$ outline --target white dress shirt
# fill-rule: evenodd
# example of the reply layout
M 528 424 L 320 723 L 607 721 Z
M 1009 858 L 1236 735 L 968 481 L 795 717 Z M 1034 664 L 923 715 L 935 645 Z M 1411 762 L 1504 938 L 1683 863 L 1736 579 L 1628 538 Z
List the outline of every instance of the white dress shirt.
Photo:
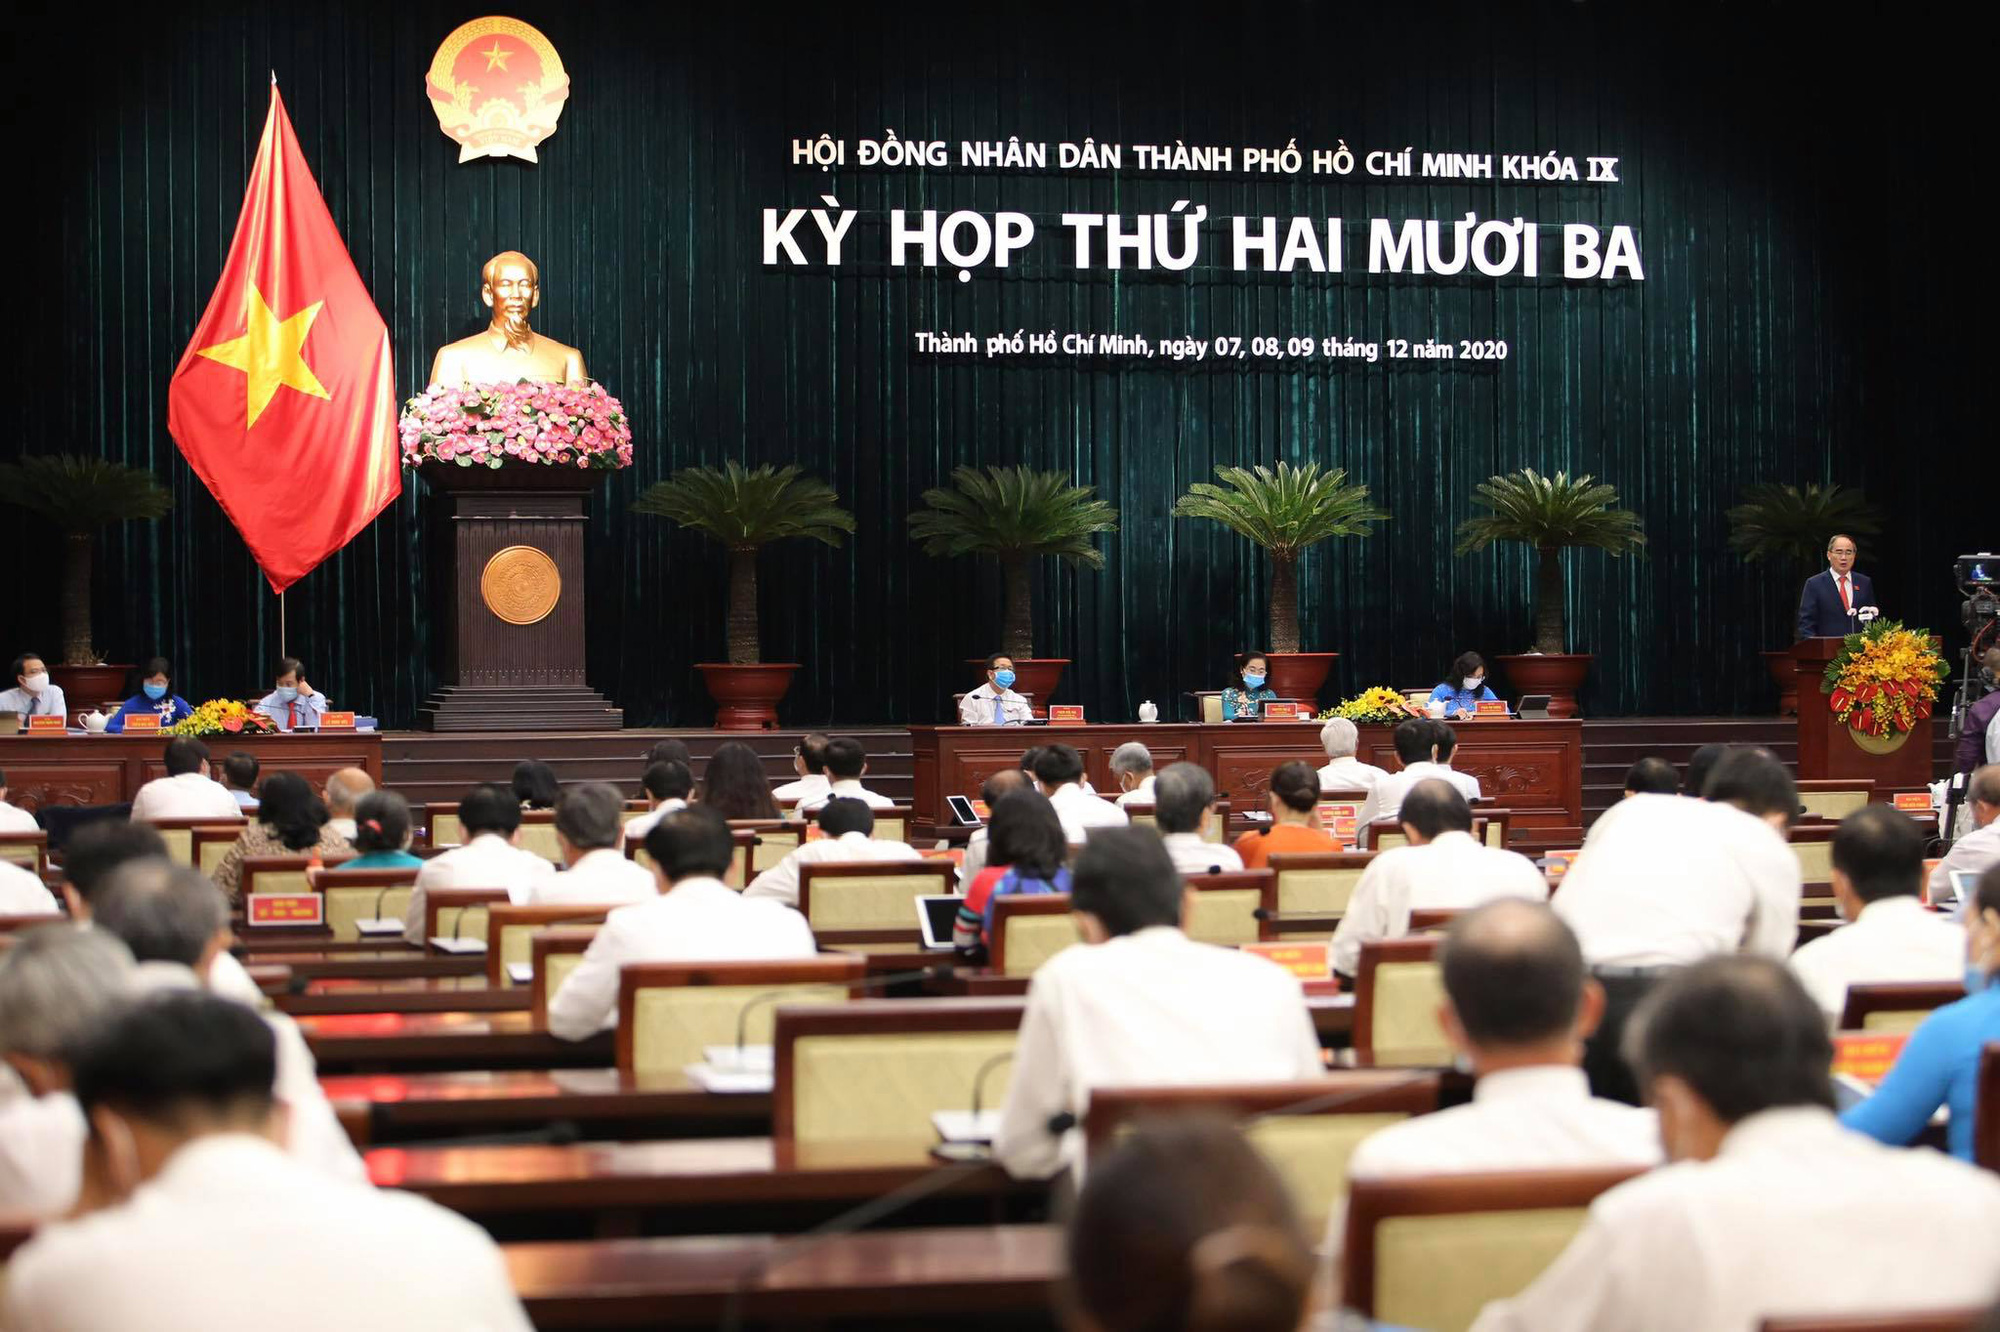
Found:
M 766 899 L 794 907 L 798 904 L 801 866 L 808 864 L 860 862 L 906 862 L 921 859 L 920 853 L 906 842 L 876 839 L 858 831 L 850 831 L 835 837 L 805 842 L 788 854 L 777 864 L 757 875 L 744 890 L 743 897 L 753 900 Z
M 687 799 L 671 797 L 662 801 L 652 809 L 628 821 L 624 826 L 624 834 L 627 844 L 635 842 L 643 843 L 646 836 L 668 814 L 688 807 Z
M 82 1159 L 89 1128 L 79 1105 L 67 1091 L 35 1097 L 9 1073 L 8 1078 L 19 1090 L 0 1099 L 0 1215 L 38 1219 L 63 1215 L 74 1206 L 80 1188 Z
M 158 778 L 144 784 L 134 796 L 130 817 L 135 821 L 174 818 L 214 818 L 220 821 L 233 822 L 243 818 L 242 810 L 232 793 L 218 782 L 197 771 Z
M 697 877 L 680 880 L 667 892 L 642 903 L 613 911 L 549 1004 L 548 1029 L 561 1039 L 580 1040 L 617 1023 L 620 969 L 627 963 L 792 960 L 816 956 L 817 949 L 811 930 L 799 912 L 772 900 L 751 901 L 715 878 Z
M 961 894 L 977 876 L 986 866 L 989 840 L 988 830 L 984 825 L 973 831 L 968 838 L 960 869 L 958 884 Z
M 599 848 L 588 852 L 566 869 L 530 884 L 525 901 L 537 905 L 623 905 L 641 902 L 657 896 L 659 889 L 655 873 L 613 848 Z
M 1025 698 L 1011 689 L 999 692 L 989 681 L 961 696 L 959 704 L 959 723 L 965 725 L 1019 724 L 1033 717 L 1032 707 Z M 999 702 L 1000 716 L 996 722 L 996 698 Z
M 1396 847 L 1379 853 L 1364 871 L 1332 939 L 1332 966 L 1347 976 L 1355 975 L 1363 943 L 1402 937 L 1410 933 L 1410 915 L 1415 910 L 1465 910 L 1502 897 L 1546 901 L 1550 890 L 1544 873 L 1521 854 L 1483 845 L 1466 831 L 1446 831 L 1427 844 Z
M 358 826 L 354 817 L 333 817 L 328 820 L 327 826 L 333 830 L 338 836 L 352 844 L 356 839 L 358 834 Z
M 1442 779 L 1459 791 L 1469 804 L 1481 798 L 1481 788 L 1476 778 L 1458 772 L 1446 764 L 1423 760 L 1405 766 L 1398 772 L 1386 775 L 1369 789 L 1369 799 L 1365 801 L 1361 813 L 1361 827 L 1378 820 L 1398 817 L 1404 796 L 1417 782 L 1430 778 Z
M 1959 981 L 1964 975 L 1966 939 L 1964 928 L 1925 908 L 1914 896 L 1903 895 L 1872 902 L 1863 907 L 1855 921 L 1799 947 L 1789 958 L 1789 965 L 1831 1021 L 1839 1019 L 1850 984 L 1884 982 Z
M 780 803 L 802 803 L 809 800 L 824 798 L 830 790 L 830 782 L 824 773 L 811 773 L 775 788 L 772 793 L 773 799 Z
M 1638 794 L 1618 802 L 1597 820 L 1553 900 L 1553 909 L 1577 933 L 1585 958 L 1592 966 L 1657 967 L 1691 963 L 1714 954 L 1745 950 L 1784 960 L 1795 942 L 1801 889 L 1801 866 L 1782 836 L 1762 820 L 1733 807 L 1676 795 Z
M 1887 1147 L 1842 1128 L 1828 1110 L 1796 1106 L 1752 1115 L 1729 1130 L 1715 1160 L 1666 1166 L 1600 1195 L 1577 1237 L 1525 1292 L 1486 1306 L 1473 1332 L 1685 1332 L 1752 1332 L 1767 1318 L 1988 1307 L 2000 1282 L 2000 1179 L 1938 1152 Z
M 290 732 L 296 725 L 317 728 L 321 717 L 331 708 L 325 695 L 317 692 L 310 696 L 299 696 L 290 701 L 282 700 L 275 690 L 259 700 L 252 709 L 271 718 L 282 732 Z
M 506 890 L 513 904 L 527 903 L 532 887 L 555 876 L 555 868 L 546 858 L 515 846 L 498 832 L 480 832 L 467 843 L 429 858 L 419 872 L 406 911 L 404 936 L 408 942 L 422 946 L 427 894 L 431 890 L 457 888 L 494 888 Z
M 1344 756 L 1331 760 L 1318 770 L 1321 791 L 1354 791 L 1369 792 L 1391 775 L 1386 770 L 1363 762 L 1353 756 Z
M 43 687 L 41 694 L 32 694 L 17 686 L 0 693 L 0 713 L 9 712 L 28 715 L 58 715 L 67 718 L 68 712 L 66 698 L 61 686 L 51 683 Z
M 479 1226 L 411 1193 L 329 1181 L 302 1168 L 262 1137 L 218 1133 L 186 1142 L 127 1203 L 43 1231 L 10 1262 L 1 1324 L 17 1329 L 146 1329 L 150 1332 L 209 1332 L 279 1323 L 290 1332 L 528 1332 L 529 1327 L 496 1244 Z
M 1117 797 L 1116 804 L 1121 808 L 1125 808 L 1132 804 L 1151 805 L 1156 804 L 1156 774 L 1148 774 L 1141 781 L 1138 787 Z
M 1057 788 L 1049 797 L 1069 843 L 1078 845 L 1086 840 L 1089 829 L 1095 827 L 1129 825 L 1129 816 L 1116 805 L 1082 789 L 1078 783 L 1067 783 Z
M 816 811 L 834 798 L 849 798 L 861 800 L 872 809 L 892 808 L 896 803 L 893 799 L 868 790 L 864 787 L 859 779 L 838 779 L 830 782 L 826 791 L 817 796 L 800 802 L 798 808 L 801 813 Z
M 58 903 L 41 878 L 31 871 L 7 861 L 0 861 L 0 915 L 34 915 L 58 913 L 60 909 Z
M 1953 871 L 1970 871 L 1974 876 L 1974 882 L 1987 868 L 2000 863 L 2000 817 L 1992 822 L 1959 838 L 1931 873 L 1928 884 L 1933 900 L 1937 900 L 1953 885 L 1950 876 Z M 1954 917 L 1962 920 L 1965 904 L 1963 899 L 1953 907 Z
M 1066 1113 L 1082 1119 L 1094 1088 L 1294 1081 L 1320 1076 L 1325 1067 L 1299 979 L 1263 958 L 1189 940 L 1177 927 L 1152 927 L 1096 945 L 1065 949 L 1043 965 L 1032 979 L 995 1146 L 996 1156 L 1015 1177 L 1041 1178 L 1082 1162 L 1082 1134 L 1074 1128 L 1059 1135 L 1050 1131 L 1051 1118 Z
M 33 813 L 4 801 L 0 801 L 0 833 L 15 832 L 35 832 L 41 829 Z
M 1222 872 L 1240 872 L 1244 867 L 1241 856 L 1228 844 L 1209 842 L 1196 832 L 1163 834 L 1162 840 L 1177 871 L 1183 876 L 1203 874 L 1218 870 Z

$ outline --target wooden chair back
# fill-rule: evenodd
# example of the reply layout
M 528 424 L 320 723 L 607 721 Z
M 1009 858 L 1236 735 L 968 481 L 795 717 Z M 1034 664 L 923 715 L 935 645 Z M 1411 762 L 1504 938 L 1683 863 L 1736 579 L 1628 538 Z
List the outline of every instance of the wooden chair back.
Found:
M 10 935 L 15 932 L 32 928 L 46 924 L 59 923 L 69 919 L 64 914 L 51 912 L 47 913 L 8 915 L 0 915 L 0 936 Z
M 1394 818 L 1376 819 L 1367 826 L 1364 846 L 1371 851 L 1381 851 L 1408 845 L 1407 835 L 1403 831 L 1399 820 Z
M 1359 880 L 1377 853 L 1365 851 L 1334 853 L 1281 853 L 1270 856 L 1267 863 L 1274 876 L 1265 908 L 1274 918 L 1265 922 L 1271 938 L 1286 934 L 1329 935 L 1345 913 Z
M 46 872 L 48 861 L 48 835 L 46 830 L 13 832 L 0 832 L 0 859 L 19 866 L 41 876 Z
M 1789 830 L 1787 840 L 1800 865 L 1802 881 L 1811 896 L 1823 896 L 1830 892 L 1831 876 L 1831 840 L 1838 824 L 1819 824 L 1793 827 Z M 1816 888 L 1824 891 L 1811 892 Z
M 1346 1304 L 1382 1324 L 1441 1329 L 1467 1328 L 1489 1301 L 1514 1296 L 1531 1284 L 1574 1238 L 1594 1198 L 1642 1171 L 1621 1168 L 1352 1179 L 1350 1183 L 1344 1231 L 1341 1293 Z
M 937 1139 L 930 1117 L 939 1110 L 969 1110 L 978 1085 L 983 1109 L 997 1108 L 1004 1102 L 1024 999 L 862 999 L 834 1007 L 781 1007 L 775 1017 L 773 1131 L 780 1153 L 795 1145 L 853 1141 L 931 1143 Z
M 1463 914 L 1463 909 L 1413 909 L 1410 914 L 1409 927 L 1411 932 L 1441 930 L 1459 915 Z
M 240 818 L 234 821 L 209 817 L 199 818 L 163 818 L 139 820 L 155 829 L 166 843 L 169 859 L 179 865 L 197 867 L 193 832 L 200 828 L 226 828 L 232 842 L 244 830 L 246 823 Z
M 245 824 L 229 825 L 211 822 L 193 828 L 190 833 L 193 863 L 203 874 L 212 878 L 230 849 L 241 837 Z
M 1933 981 L 1929 982 L 1880 982 L 1851 984 L 1848 988 L 1839 1024 L 1840 1030 L 1910 1031 L 1934 1010 L 1964 997 L 1963 985 L 1957 981 Z
M 1485 845 L 1498 849 L 1508 849 L 1514 810 L 1480 806 L 1475 822 L 1481 826 L 1483 833 L 1482 839 Z
M 1797 782 L 1800 803 L 1805 817 L 1830 820 L 1836 823 L 1855 811 L 1864 807 L 1874 798 L 1876 784 L 1872 778 L 1835 778 L 1831 779 L 1802 779 Z
M 859 955 L 822 955 L 807 959 L 699 964 L 632 963 L 621 967 L 616 1047 L 619 1071 L 629 1077 L 676 1071 L 703 1060 L 706 1046 L 735 1044 L 740 1026 L 746 1045 L 771 1044 L 777 994 L 792 1005 L 844 1005 L 866 976 L 866 958 Z
M 1183 927 L 1188 937 L 1201 942 L 1229 946 L 1258 942 L 1264 935 L 1259 917 L 1267 891 L 1274 891 L 1275 873 L 1266 869 L 1186 875 L 1183 882 L 1197 892 L 1187 907 Z
M 1203 724 L 1218 725 L 1224 722 L 1221 695 L 1219 691 L 1195 691 L 1200 710 L 1200 719 Z
M 1228 823 L 1231 811 L 1231 802 L 1227 800 L 1217 800 L 1202 830 L 1202 840 L 1214 844 L 1224 844 L 1227 840 Z M 1134 802 L 1121 806 L 1131 823 L 1136 826 L 1157 827 L 1156 805 L 1145 802 Z
M 1369 792 L 1360 790 L 1340 789 L 1322 789 L 1316 811 L 1320 828 L 1347 848 L 1357 847 L 1362 839 L 1361 813 L 1365 807 Z
M 313 857 L 305 855 L 248 856 L 241 862 L 240 891 L 243 898 L 262 893 L 300 894 L 316 890 L 310 878 Z M 350 855 L 321 857 L 321 869 L 333 869 L 354 857 Z
M 530 984 L 530 1008 L 534 1029 L 546 1031 L 549 1003 L 582 958 L 597 932 L 596 926 L 560 926 L 535 930 L 530 936 L 530 956 L 533 972 Z
M 406 916 L 418 869 L 361 869 L 330 868 L 308 875 L 313 888 L 321 894 L 324 905 L 324 918 L 335 942 L 356 941 L 361 937 L 356 922 L 362 919 L 390 918 L 401 919 Z
M 508 902 L 497 902 L 488 906 L 485 913 L 486 969 L 488 985 L 494 988 L 506 988 L 516 984 L 509 973 L 512 965 L 532 963 L 532 939 L 537 932 L 558 923 L 600 924 L 614 907 L 609 905 L 535 903 L 518 905 Z
M 486 934 L 488 913 L 492 906 L 509 902 L 509 894 L 504 888 L 428 888 L 425 897 L 423 937 L 427 942 L 438 937 L 484 941 Z
M 1082 941 L 1072 914 L 1071 898 L 1068 894 L 1010 895 L 995 899 L 988 964 L 992 972 L 1006 977 L 1028 977 L 1057 953 Z
M 1353 1044 L 1360 1064 L 1371 1066 L 1425 1066 L 1449 1064 L 1453 1054 L 1436 1014 L 1444 994 L 1436 953 L 1439 940 L 1436 935 L 1417 935 L 1363 943 L 1357 965 Z
M 908 841 L 913 822 L 913 808 L 909 806 L 893 806 L 873 809 L 875 822 L 873 835 L 876 839 L 888 841 Z
M 1985 1325 L 1983 1309 L 1959 1309 L 1908 1313 L 1823 1315 L 1766 1318 L 1759 1323 L 1759 1332 L 1975 1332 Z
M 554 811 L 550 809 L 523 810 L 521 823 L 518 833 L 518 844 L 520 848 L 534 853 L 559 866 L 564 862 L 554 822 Z
M 424 806 L 428 843 L 434 849 L 464 844 L 468 840 L 459 817 L 459 802 L 428 802 Z
M 920 896 L 952 893 L 956 870 L 948 861 L 919 860 L 887 862 L 829 862 L 801 864 L 798 906 L 820 943 L 913 942 L 919 937 L 915 899 Z
M 799 846 L 804 838 L 806 825 L 797 821 L 779 819 L 775 820 L 730 820 L 731 830 L 751 832 L 755 838 L 748 868 L 751 877 L 775 866 Z
M 723 876 L 724 884 L 740 891 L 750 881 L 755 856 L 762 837 L 757 831 L 732 825 L 734 849 L 730 866 Z M 655 862 L 646 850 L 642 840 L 626 839 L 623 845 L 623 853 L 629 860 L 651 872 L 655 867 Z
M 1205 1111 L 1243 1121 L 1244 1136 L 1270 1161 L 1291 1192 L 1309 1234 L 1318 1235 L 1346 1191 L 1348 1159 L 1362 1138 L 1411 1116 L 1437 1109 L 1442 1075 L 1419 1077 L 1388 1070 L 1347 1070 L 1307 1082 L 1197 1086 L 1125 1087 L 1093 1091 L 1085 1118 L 1087 1164 L 1111 1149 L 1126 1130 L 1153 1118 Z

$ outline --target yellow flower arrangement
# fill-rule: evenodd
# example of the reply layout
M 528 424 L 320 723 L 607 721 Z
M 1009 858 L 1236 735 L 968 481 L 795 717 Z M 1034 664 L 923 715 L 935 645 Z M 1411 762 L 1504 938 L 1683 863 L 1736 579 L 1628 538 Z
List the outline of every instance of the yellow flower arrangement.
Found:
M 1374 723 L 1394 723 L 1420 713 L 1409 705 L 1401 692 L 1386 686 L 1373 686 L 1321 713 L 1318 720 L 1345 718 L 1359 724 Z
M 242 701 L 218 698 L 204 702 L 182 721 L 164 730 L 163 734 L 197 736 L 233 734 L 251 735 L 276 733 L 277 727 L 273 720 L 258 712 Z
M 1929 632 L 1908 629 L 1896 621 L 1878 620 L 1860 633 L 1847 636 L 1840 654 L 1829 664 L 1822 681 L 1822 692 L 1830 695 L 1829 705 L 1841 723 L 1868 736 L 1883 737 L 1912 731 L 1919 721 L 1930 719 L 1940 683 L 1949 677 L 1950 667 L 1932 646 Z

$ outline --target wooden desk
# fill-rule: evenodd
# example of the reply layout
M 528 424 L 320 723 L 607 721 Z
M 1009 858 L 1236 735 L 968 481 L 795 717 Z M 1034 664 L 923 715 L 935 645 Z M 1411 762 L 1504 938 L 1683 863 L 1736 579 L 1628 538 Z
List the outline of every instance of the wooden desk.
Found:
M 295 981 L 313 981 L 330 978 L 376 981 L 458 977 L 479 977 L 483 980 L 486 962 L 483 954 L 461 955 L 429 954 L 411 946 L 400 944 L 355 949 L 332 947 L 287 951 L 248 950 L 245 964 L 268 968 L 286 967 Z
M 294 1016 L 327 1014 L 440 1012 L 447 1011 L 487 1012 L 528 1011 L 532 995 L 527 987 L 491 987 L 485 974 L 423 978 L 371 979 L 333 977 L 307 981 L 303 993 L 282 993 L 275 1002 L 280 1011 Z
M 331 1076 L 320 1079 L 327 1097 L 359 1143 L 372 1146 L 435 1137 L 524 1130 L 562 1120 L 580 1124 L 589 1136 L 650 1137 L 738 1136 L 770 1129 L 770 1095 L 715 1095 L 696 1086 L 678 1072 L 637 1079 L 623 1078 L 614 1067 L 546 1070 L 452 1072 Z
M 673 1325 L 715 1327 L 734 1303 L 741 1317 L 756 1320 L 885 1320 L 921 1317 L 946 1322 L 954 1315 L 1046 1312 L 1063 1265 L 1061 1229 L 1047 1224 L 868 1231 L 845 1235 L 806 1251 L 793 1237 L 755 1236 L 612 1240 L 584 1243 L 504 1245 L 508 1271 L 532 1321 L 540 1328 Z
M 951 794 L 975 794 L 989 774 L 1015 765 L 1028 746 L 1067 743 L 1082 753 L 1091 782 L 1101 791 L 1117 789 L 1108 763 L 1117 746 L 1128 741 L 1146 744 L 1158 768 L 1175 761 L 1192 761 L 1206 768 L 1237 811 L 1261 807 L 1267 795 L 1270 772 L 1281 762 L 1302 758 L 1317 768 L 1327 761 L 1318 739 L 1321 722 L 1017 727 L 911 726 L 914 777 L 913 818 L 923 828 L 949 823 L 943 799 Z M 1453 723 L 1459 742 L 1453 766 L 1479 779 L 1483 793 L 1514 813 L 1509 834 L 1520 841 L 1527 830 L 1573 830 L 1580 840 L 1582 819 L 1583 724 L 1577 719 L 1538 721 L 1506 719 Z M 1358 758 L 1390 771 L 1399 769 L 1389 726 L 1361 725 Z
M 603 1031 L 582 1042 L 567 1042 L 534 1027 L 528 1012 L 469 1013 L 456 1011 L 406 1014 L 388 1013 L 306 1016 L 297 1020 L 322 1073 L 406 1072 L 415 1070 L 577 1067 L 609 1067 L 614 1061 L 613 1033 Z
M 73 733 L 62 737 L 17 735 L 0 744 L 0 763 L 7 773 L 11 803 L 34 812 L 46 805 L 89 806 L 130 802 L 143 783 L 165 775 L 164 752 L 170 737 Z M 295 772 L 319 786 L 336 770 L 352 766 L 366 770 L 380 787 L 384 783 L 380 732 L 329 732 L 251 737 L 231 736 L 207 740 L 219 766 L 223 752 L 241 749 L 256 756 L 265 772 Z
M 977 968 L 959 968 L 949 976 L 925 983 L 926 993 L 939 997 L 968 997 L 989 998 L 1023 996 L 1027 993 L 1030 977 L 1008 976 Z M 1306 1001 L 1322 1044 L 1336 1049 L 1350 1045 L 1354 1026 L 1355 995 L 1335 992 L 1331 985 L 1308 986 Z

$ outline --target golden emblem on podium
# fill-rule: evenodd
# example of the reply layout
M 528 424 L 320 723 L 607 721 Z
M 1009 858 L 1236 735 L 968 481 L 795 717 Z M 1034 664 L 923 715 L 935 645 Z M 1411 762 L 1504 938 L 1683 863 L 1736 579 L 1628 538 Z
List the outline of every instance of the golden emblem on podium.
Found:
M 544 619 L 560 601 L 562 581 L 556 564 L 546 553 L 532 546 L 516 545 L 500 549 L 486 563 L 480 578 L 480 589 L 485 605 L 498 618 L 510 624 L 529 625 Z
M 537 163 L 536 146 L 554 132 L 569 91 L 568 76 L 553 45 L 535 27 L 510 17 L 485 17 L 466 22 L 447 36 L 435 54 L 426 76 L 426 91 L 444 133 L 461 145 L 460 163 L 482 156 L 510 156 Z

